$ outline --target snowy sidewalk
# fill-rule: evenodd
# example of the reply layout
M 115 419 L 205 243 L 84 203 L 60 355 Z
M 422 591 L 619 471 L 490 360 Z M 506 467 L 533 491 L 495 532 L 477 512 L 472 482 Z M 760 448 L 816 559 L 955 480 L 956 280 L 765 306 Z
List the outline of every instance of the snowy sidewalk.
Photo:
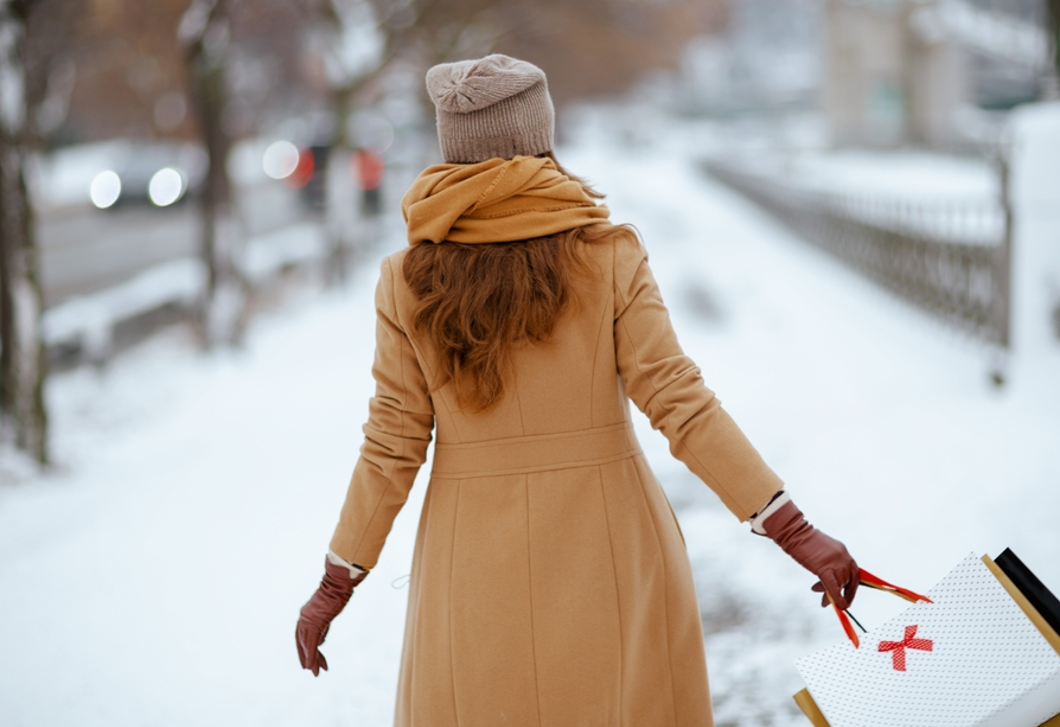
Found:
M 690 145 L 676 133 L 668 146 L 618 155 L 606 144 L 583 144 L 564 161 L 608 191 L 613 220 L 634 222 L 646 240 L 650 258 L 684 346 L 702 368 L 705 379 L 788 486 L 812 522 L 843 540 L 865 568 L 913 588 L 927 588 L 970 552 L 995 554 L 1009 546 L 1060 593 L 1060 564 L 1055 557 L 1060 540 L 1054 517 L 1060 506 L 1060 350 L 1031 361 L 1015 359 L 1010 384 L 998 391 L 987 382 L 988 352 L 892 297 L 790 234 L 748 202 L 682 164 Z M 817 610 L 804 591 L 812 580 L 763 539 L 750 537 L 668 454 L 660 436 L 642 427 L 641 441 L 676 505 L 697 571 L 709 629 L 711 605 L 729 615 L 729 632 L 707 638 L 718 724 L 807 724 L 787 696 L 802 687 L 790 660 L 843 638 L 832 614 Z M 903 602 L 871 592 L 860 596 L 854 611 L 868 627 L 902 611 Z
M 335 625 L 323 649 L 332 670 L 318 679 L 299 669 L 292 638 L 298 609 L 318 583 L 324 553 L 361 440 L 360 428 L 371 395 L 374 262 L 341 291 L 305 295 L 285 310 L 255 321 L 243 351 L 200 357 L 177 329 L 119 358 L 104 374 L 82 369 L 55 377 L 49 389 L 60 469 L 52 474 L 0 484 L 0 719 L 6 727 L 121 725 L 388 725 L 391 719 L 407 590 L 390 586 L 407 573 L 424 477 L 397 522 L 380 563 Z M 634 222 L 641 231 L 685 349 L 814 522 L 845 541 L 863 566 L 916 590 L 927 587 L 970 551 L 994 554 L 1009 545 L 1053 588 L 1060 590 L 1055 514 L 1060 504 L 1060 368 L 1057 358 L 1015 362 L 1011 386 L 998 391 L 987 385 L 985 354 L 790 237 L 751 206 L 696 173 L 676 147 L 622 153 L 601 142 L 576 144 L 561 159 L 608 193 L 613 220 Z M 806 589 L 813 580 L 764 539 L 753 537 L 668 455 L 666 442 L 638 416 L 642 444 L 675 503 L 697 572 L 709 629 L 708 654 L 720 724 L 801 724 L 789 697 L 800 685 L 790 659 L 842 637 L 838 625 Z M 877 623 L 902 607 L 870 592 L 854 608 L 861 621 Z

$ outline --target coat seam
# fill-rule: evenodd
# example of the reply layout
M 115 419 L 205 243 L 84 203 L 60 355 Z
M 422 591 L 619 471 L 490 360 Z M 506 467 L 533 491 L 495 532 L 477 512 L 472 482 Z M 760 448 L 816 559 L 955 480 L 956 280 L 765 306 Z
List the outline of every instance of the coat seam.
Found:
M 612 571 L 615 585 L 616 611 L 618 620 L 619 660 L 619 685 L 617 710 L 619 725 L 621 727 L 624 720 L 623 702 L 625 686 L 623 624 L 621 602 L 615 553 L 607 500 L 606 491 L 603 485 L 604 480 L 602 465 L 596 467 L 599 480 L 599 484 L 608 536 L 608 543 L 611 554 Z
M 596 399 L 596 393 L 595 384 L 597 369 L 597 361 L 599 357 L 600 341 L 603 336 L 604 324 L 602 319 L 597 327 L 597 335 L 594 342 L 592 363 L 590 370 L 591 373 L 589 386 L 590 402 L 589 414 L 590 416 L 590 427 L 595 429 Z M 606 311 L 600 315 L 602 318 Z
M 655 534 L 656 545 L 660 552 L 660 557 L 662 562 L 663 578 L 662 596 L 663 600 L 663 610 L 666 633 L 667 660 L 669 676 L 669 682 L 674 723 L 677 724 L 677 710 L 678 706 L 674 681 L 674 672 L 671 623 L 669 604 L 669 588 L 667 572 L 667 562 L 663 553 L 662 542 L 646 491 L 646 485 L 639 468 L 634 465 L 634 469 L 641 485 L 640 492 L 649 516 L 649 521 Z
M 526 509 L 527 576 L 530 601 L 529 615 L 530 619 L 530 642 L 534 671 L 534 679 L 535 697 L 537 708 L 538 726 L 542 726 L 541 698 L 538 671 L 538 662 L 536 652 L 536 637 L 534 626 L 532 555 L 530 539 L 531 535 L 530 512 L 530 503 L 529 478 L 527 474 L 523 475 Z
M 503 470 L 448 472 L 433 470 L 431 474 L 433 479 L 442 480 L 460 480 L 519 475 L 564 470 L 575 470 L 595 466 L 634 457 L 642 453 L 638 447 L 632 447 L 628 450 L 610 456 L 589 460 L 580 460 L 558 463 L 551 465 L 530 466 Z
M 449 582 L 447 592 L 447 611 L 449 631 L 448 646 L 450 665 L 450 674 L 453 715 L 456 719 L 457 727 L 460 723 L 455 679 L 456 669 L 453 645 L 453 586 L 455 555 L 455 551 L 457 539 L 456 533 L 459 516 L 459 504 L 461 487 L 458 483 L 454 508 L 452 538 L 450 548 L 449 571 Z
M 399 372 L 401 384 L 402 399 L 399 404 L 402 408 L 400 436 L 401 440 L 401 458 L 404 459 L 407 444 L 405 438 L 406 425 L 405 414 L 408 409 L 408 403 L 409 391 L 404 353 L 406 338 L 397 321 L 397 308 L 394 296 L 394 282 L 393 269 L 388 258 L 385 262 L 389 279 L 388 292 L 395 322 L 401 336 L 399 342 Z
M 617 298 L 622 305 L 622 310 L 614 310 L 614 319 L 618 320 L 628 307 L 629 303 L 619 286 L 617 271 L 618 259 L 618 251 L 614 245 L 612 245 L 612 286 Z
M 526 432 L 526 427 L 521 398 L 519 390 L 517 373 L 513 366 L 512 378 L 516 379 L 512 382 L 512 390 L 514 394 L 514 402 L 519 414 L 520 428 L 520 436 L 525 436 Z
M 451 450 L 470 451 L 479 448 L 518 443 L 529 443 L 547 442 L 557 440 L 567 439 L 588 433 L 602 433 L 610 431 L 617 431 L 631 426 L 628 421 L 625 420 L 611 424 L 577 429 L 568 431 L 537 435 L 521 435 L 496 439 L 481 440 L 470 442 L 437 442 L 436 446 Z
M 413 695 L 415 691 L 416 674 L 410 659 L 408 664 L 405 663 L 405 653 L 410 652 L 414 653 L 418 646 L 420 631 L 420 597 L 422 590 L 424 571 L 422 567 L 417 568 L 418 563 L 414 554 L 413 569 L 415 573 L 415 580 L 410 580 L 410 597 L 408 605 L 406 619 L 413 617 L 417 620 L 410 626 L 406 623 L 407 638 L 411 638 L 411 643 L 404 643 L 400 673 L 404 676 L 406 668 L 408 682 L 406 686 L 405 702 L 404 707 L 409 717 L 409 722 L 413 723 Z M 430 490 L 429 487 L 425 497 L 424 509 L 429 508 Z M 412 598 L 413 592 L 417 597 L 414 605 Z M 426 533 L 424 533 L 424 543 L 426 540 Z M 401 694 L 399 685 L 399 698 Z

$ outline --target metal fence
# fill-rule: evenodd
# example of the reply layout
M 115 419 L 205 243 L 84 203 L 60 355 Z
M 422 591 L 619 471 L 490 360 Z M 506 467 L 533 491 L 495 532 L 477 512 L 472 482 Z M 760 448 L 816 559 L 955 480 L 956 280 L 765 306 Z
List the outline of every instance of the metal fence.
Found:
M 881 199 L 868 196 L 810 190 L 760 174 L 750 173 L 725 162 L 709 161 L 704 164 L 708 173 L 761 206 L 810 242 L 821 247 L 896 294 L 948 323 L 1005 349 L 1010 345 L 1010 269 L 1012 217 L 1003 192 L 997 201 L 957 200 L 914 202 Z M 1002 191 L 1007 188 L 1007 173 L 1002 166 Z

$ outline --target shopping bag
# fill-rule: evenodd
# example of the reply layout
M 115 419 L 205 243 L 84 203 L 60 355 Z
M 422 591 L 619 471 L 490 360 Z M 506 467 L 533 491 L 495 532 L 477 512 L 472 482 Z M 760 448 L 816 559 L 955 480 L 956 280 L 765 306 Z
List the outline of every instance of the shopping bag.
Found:
M 817 727 L 1060 727 L 1060 604 L 1008 550 L 998 558 L 1005 570 L 988 557 L 968 556 L 926 594 L 930 601 L 916 602 L 896 618 L 860 636 L 860 649 L 846 641 L 795 661 L 807 687 L 794 698 L 811 722 Z

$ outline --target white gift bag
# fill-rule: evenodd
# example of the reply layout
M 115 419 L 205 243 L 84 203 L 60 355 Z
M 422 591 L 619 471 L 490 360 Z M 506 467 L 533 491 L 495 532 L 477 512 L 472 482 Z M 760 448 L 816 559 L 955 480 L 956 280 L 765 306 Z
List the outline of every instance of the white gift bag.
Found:
M 971 554 L 927 593 L 932 603 L 918 602 L 887 623 L 862 635 L 860 649 L 847 641 L 795 661 L 808 689 L 795 696 L 798 704 L 817 727 L 1037 727 L 1044 724 L 1060 727 L 1060 637 L 998 566 L 986 556 L 981 559 Z

